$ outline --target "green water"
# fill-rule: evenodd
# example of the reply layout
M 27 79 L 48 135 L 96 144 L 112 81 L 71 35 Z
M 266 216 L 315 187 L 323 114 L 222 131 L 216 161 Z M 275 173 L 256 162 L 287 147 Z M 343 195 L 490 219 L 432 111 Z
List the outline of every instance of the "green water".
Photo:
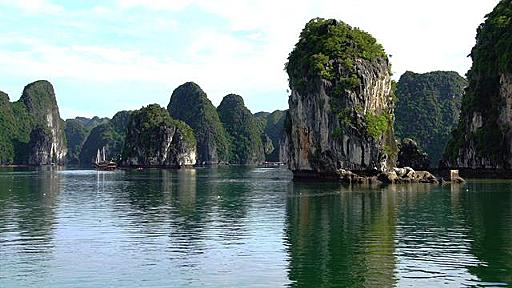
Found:
M 293 183 L 289 172 L 284 169 L 235 168 L 214 169 L 125 171 L 107 172 L 68 170 L 0 170 L 0 287 L 419 287 L 512 286 L 512 181 L 470 181 L 463 185 L 436 186 L 427 184 L 365 188 L 351 188 L 332 183 Z

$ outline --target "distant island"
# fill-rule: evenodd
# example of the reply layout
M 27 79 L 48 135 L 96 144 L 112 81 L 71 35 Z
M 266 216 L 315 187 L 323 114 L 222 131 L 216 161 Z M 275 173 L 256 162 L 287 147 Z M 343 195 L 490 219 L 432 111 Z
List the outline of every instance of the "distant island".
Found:
M 407 172 L 397 167 L 406 167 L 411 170 L 446 169 L 460 169 L 464 171 L 492 171 L 485 176 L 496 174 L 510 176 L 512 167 L 512 11 L 511 1 L 501 1 L 478 29 L 477 43 L 471 52 L 473 63 L 466 79 L 455 72 L 441 71 L 420 74 L 408 71 L 396 82 L 391 79 L 391 64 L 383 46 L 371 35 L 339 20 L 316 18 L 306 24 L 286 64 L 290 89 L 289 110 L 252 113 L 245 105 L 242 96 L 229 93 L 216 108 L 198 84 L 191 82 L 183 83 L 171 93 L 168 107 L 151 104 L 134 111 L 120 111 L 111 118 L 87 118 L 61 120 L 53 86 L 48 81 L 40 80 L 27 85 L 18 101 L 10 102 L 8 95 L 0 91 L 0 165 L 76 165 L 91 167 L 98 150 L 104 149 L 108 159 L 126 167 L 155 167 L 174 168 L 197 165 L 257 165 L 267 162 L 286 163 L 296 178 L 313 178 L 394 183 L 404 180 Z M 434 182 L 431 173 L 408 175 L 410 181 Z

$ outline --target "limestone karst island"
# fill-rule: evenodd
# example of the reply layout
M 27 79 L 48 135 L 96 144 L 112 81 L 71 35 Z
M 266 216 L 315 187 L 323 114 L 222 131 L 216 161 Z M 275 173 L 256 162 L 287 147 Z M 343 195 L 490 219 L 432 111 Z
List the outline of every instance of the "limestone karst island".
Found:
M 444 1 L 411 4 L 365 0 L 276 2 L 242 0 L 237 2 L 108 0 L 100 2 L 30 1 L 1 2 L 0 49 L 0 287 L 512 287 L 512 0 Z

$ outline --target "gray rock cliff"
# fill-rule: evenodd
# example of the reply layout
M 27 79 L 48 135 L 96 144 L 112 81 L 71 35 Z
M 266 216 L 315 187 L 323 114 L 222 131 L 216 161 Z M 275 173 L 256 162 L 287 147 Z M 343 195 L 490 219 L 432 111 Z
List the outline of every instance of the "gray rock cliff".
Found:
M 285 135 L 282 142 L 287 148 L 280 153 L 296 177 L 337 177 L 337 171 L 341 169 L 356 170 L 386 170 L 394 167 L 397 151 L 393 129 L 393 120 L 394 104 L 390 65 L 382 47 L 369 34 L 335 20 L 314 19 L 306 25 L 295 48 L 290 54 L 286 68 L 290 79 L 291 94 L 289 98 L 289 110 L 285 124 Z M 334 49 L 328 43 L 338 43 Z M 356 47 L 355 51 L 346 47 Z
M 64 164 L 67 151 L 64 129 L 64 123 L 60 116 L 53 86 L 48 81 L 40 80 L 26 86 L 19 101 L 24 104 L 28 113 L 36 124 L 34 129 L 30 134 L 30 140 L 28 160 L 28 164 L 35 165 L 45 165 L 53 163 L 58 164 Z

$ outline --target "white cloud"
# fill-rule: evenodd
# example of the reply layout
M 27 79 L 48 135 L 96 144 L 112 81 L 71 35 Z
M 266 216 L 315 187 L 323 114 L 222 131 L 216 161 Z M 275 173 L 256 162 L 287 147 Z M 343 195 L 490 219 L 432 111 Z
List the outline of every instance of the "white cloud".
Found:
M 194 1 L 190 0 L 149 0 L 151 1 L 143 0 L 119 0 L 118 2 L 121 8 L 132 8 L 143 7 L 148 8 L 154 10 L 181 10 L 189 5 Z
M 109 8 L 104 6 L 96 6 L 91 9 L 94 14 L 99 15 L 106 15 L 112 12 L 113 11 Z
M 0 54 L 1 72 L 37 79 L 71 79 L 94 85 L 98 83 L 123 83 L 136 81 L 159 87 L 169 93 L 180 84 L 186 81 L 194 81 L 201 85 L 215 104 L 220 103 L 221 98 L 228 93 L 237 93 L 243 96 L 252 110 L 285 108 L 286 104 L 287 75 L 283 70 L 286 59 L 306 22 L 314 17 L 336 18 L 369 32 L 375 36 L 393 56 L 391 60 L 396 78 L 405 71 L 426 72 L 434 70 L 455 70 L 464 75 L 471 63 L 466 56 L 474 44 L 475 30 L 499 0 L 434 0 L 421 2 L 406 0 L 381 1 L 373 0 L 324 0 L 320 1 L 304 0 L 238 0 L 189 0 L 167 1 L 118 0 L 118 7 L 99 6 L 88 10 L 97 15 L 97 20 L 107 16 L 117 25 L 116 29 L 127 34 L 113 35 L 137 39 L 148 33 L 162 38 L 169 37 L 175 42 L 184 41 L 185 52 L 165 47 L 157 47 L 163 54 L 133 42 L 133 47 L 117 47 L 115 41 L 57 44 L 46 38 L 37 39 L 0 35 Z M 228 26 L 213 26 L 207 17 L 203 22 L 188 23 L 175 16 L 188 6 L 213 15 L 216 21 L 223 19 Z M 19 1 L 18 7 L 27 11 L 35 11 L 52 7 L 50 2 L 41 0 Z M 89 18 L 85 12 L 83 17 L 69 22 L 90 25 L 96 29 L 79 29 L 83 31 L 97 31 L 96 23 L 86 22 Z M 29 49 L 13 50 L 4 47 L 15 46 L 22 44 Z M 138 16 L 124 20 L 126 9 L 132 9 L 129 14 Z M 143 15 L 151 15 L 156 11 L 162 12 L 146 21 Z M 155 99 L 159 99 L 169 98 L 165 95 L 155 95 Z M 177 35 L 191 36 L 183 38 L 171 38 Z M 99 91 L 97 97 L 108 97 Z M 166 10 L 171 12 L 166 18 Z
M 229 23 L 232 31 L 257 31 L 253 34 L 266 43 L 265 51 L 256 51 L 254 57 L 264 55 L 270 59 L 279 54 L 281 67 L 305 23 L 310 19 L 315 17 L 334 18 L 342 20 L 353 26 L 357 26 L 375 36 L 384 46 L 389 54 L 393 55 L 391 60 L 396 78 L 408 69 L 418 72 L 426 72 L 434 70 L 454 70 L 464 75 L 471 64 L 470 59 L 466 57 L 474 44 L 476 29 L 488 12 L 497 4 L 499 0 L 441 0 L 421 1 L 399 0 L 388 1 L 370 0 L 325 0 L 321 1 L 301 0 L 263 0 L 255 1 L 251 0 L 241 1 L 223 0 L 211 1 L 205 0 L 165 1 L 119 0 L 123 2 L 133 2 L 140 6 L 161 10 L 178 10 L 193 4 L 203 10 L 226 19 Z
M 387 52 L 393 55 L 391 60 L 396 78 L 408 69 L 418 72 L 426 72 L 434 70 L 455 70 L 464 75 L 471 64 L 467 56 L 475 42 L 476 29 L 486 15 L 497 4 L 499 0 L 441 0 L 421 1 L 399 0 L 388 1 L 368 0 L 278 1 L 267 0 L 253 1 L 236 1 L 225 0 L 209 1 L 197 0 L 196 4 L 203 9 L 226 18 L 234 31 L 245 30 L 256 30 L 262 39 L 268 41 L 269 55 L 280 55 L 283 60 L 297 40 L 298 34 L 308 20 L 315 17 L 334 18 L 344 21 L 371 33 L 383 44 Z
M 19 0 L 15 1 L 5 0 L 0 0 L 0 4 L 15 7 L 27 13 L 34 14 L 59 14 L 64 10 L 62 6 L 54 4 L 49 1 L 45 0 Z

